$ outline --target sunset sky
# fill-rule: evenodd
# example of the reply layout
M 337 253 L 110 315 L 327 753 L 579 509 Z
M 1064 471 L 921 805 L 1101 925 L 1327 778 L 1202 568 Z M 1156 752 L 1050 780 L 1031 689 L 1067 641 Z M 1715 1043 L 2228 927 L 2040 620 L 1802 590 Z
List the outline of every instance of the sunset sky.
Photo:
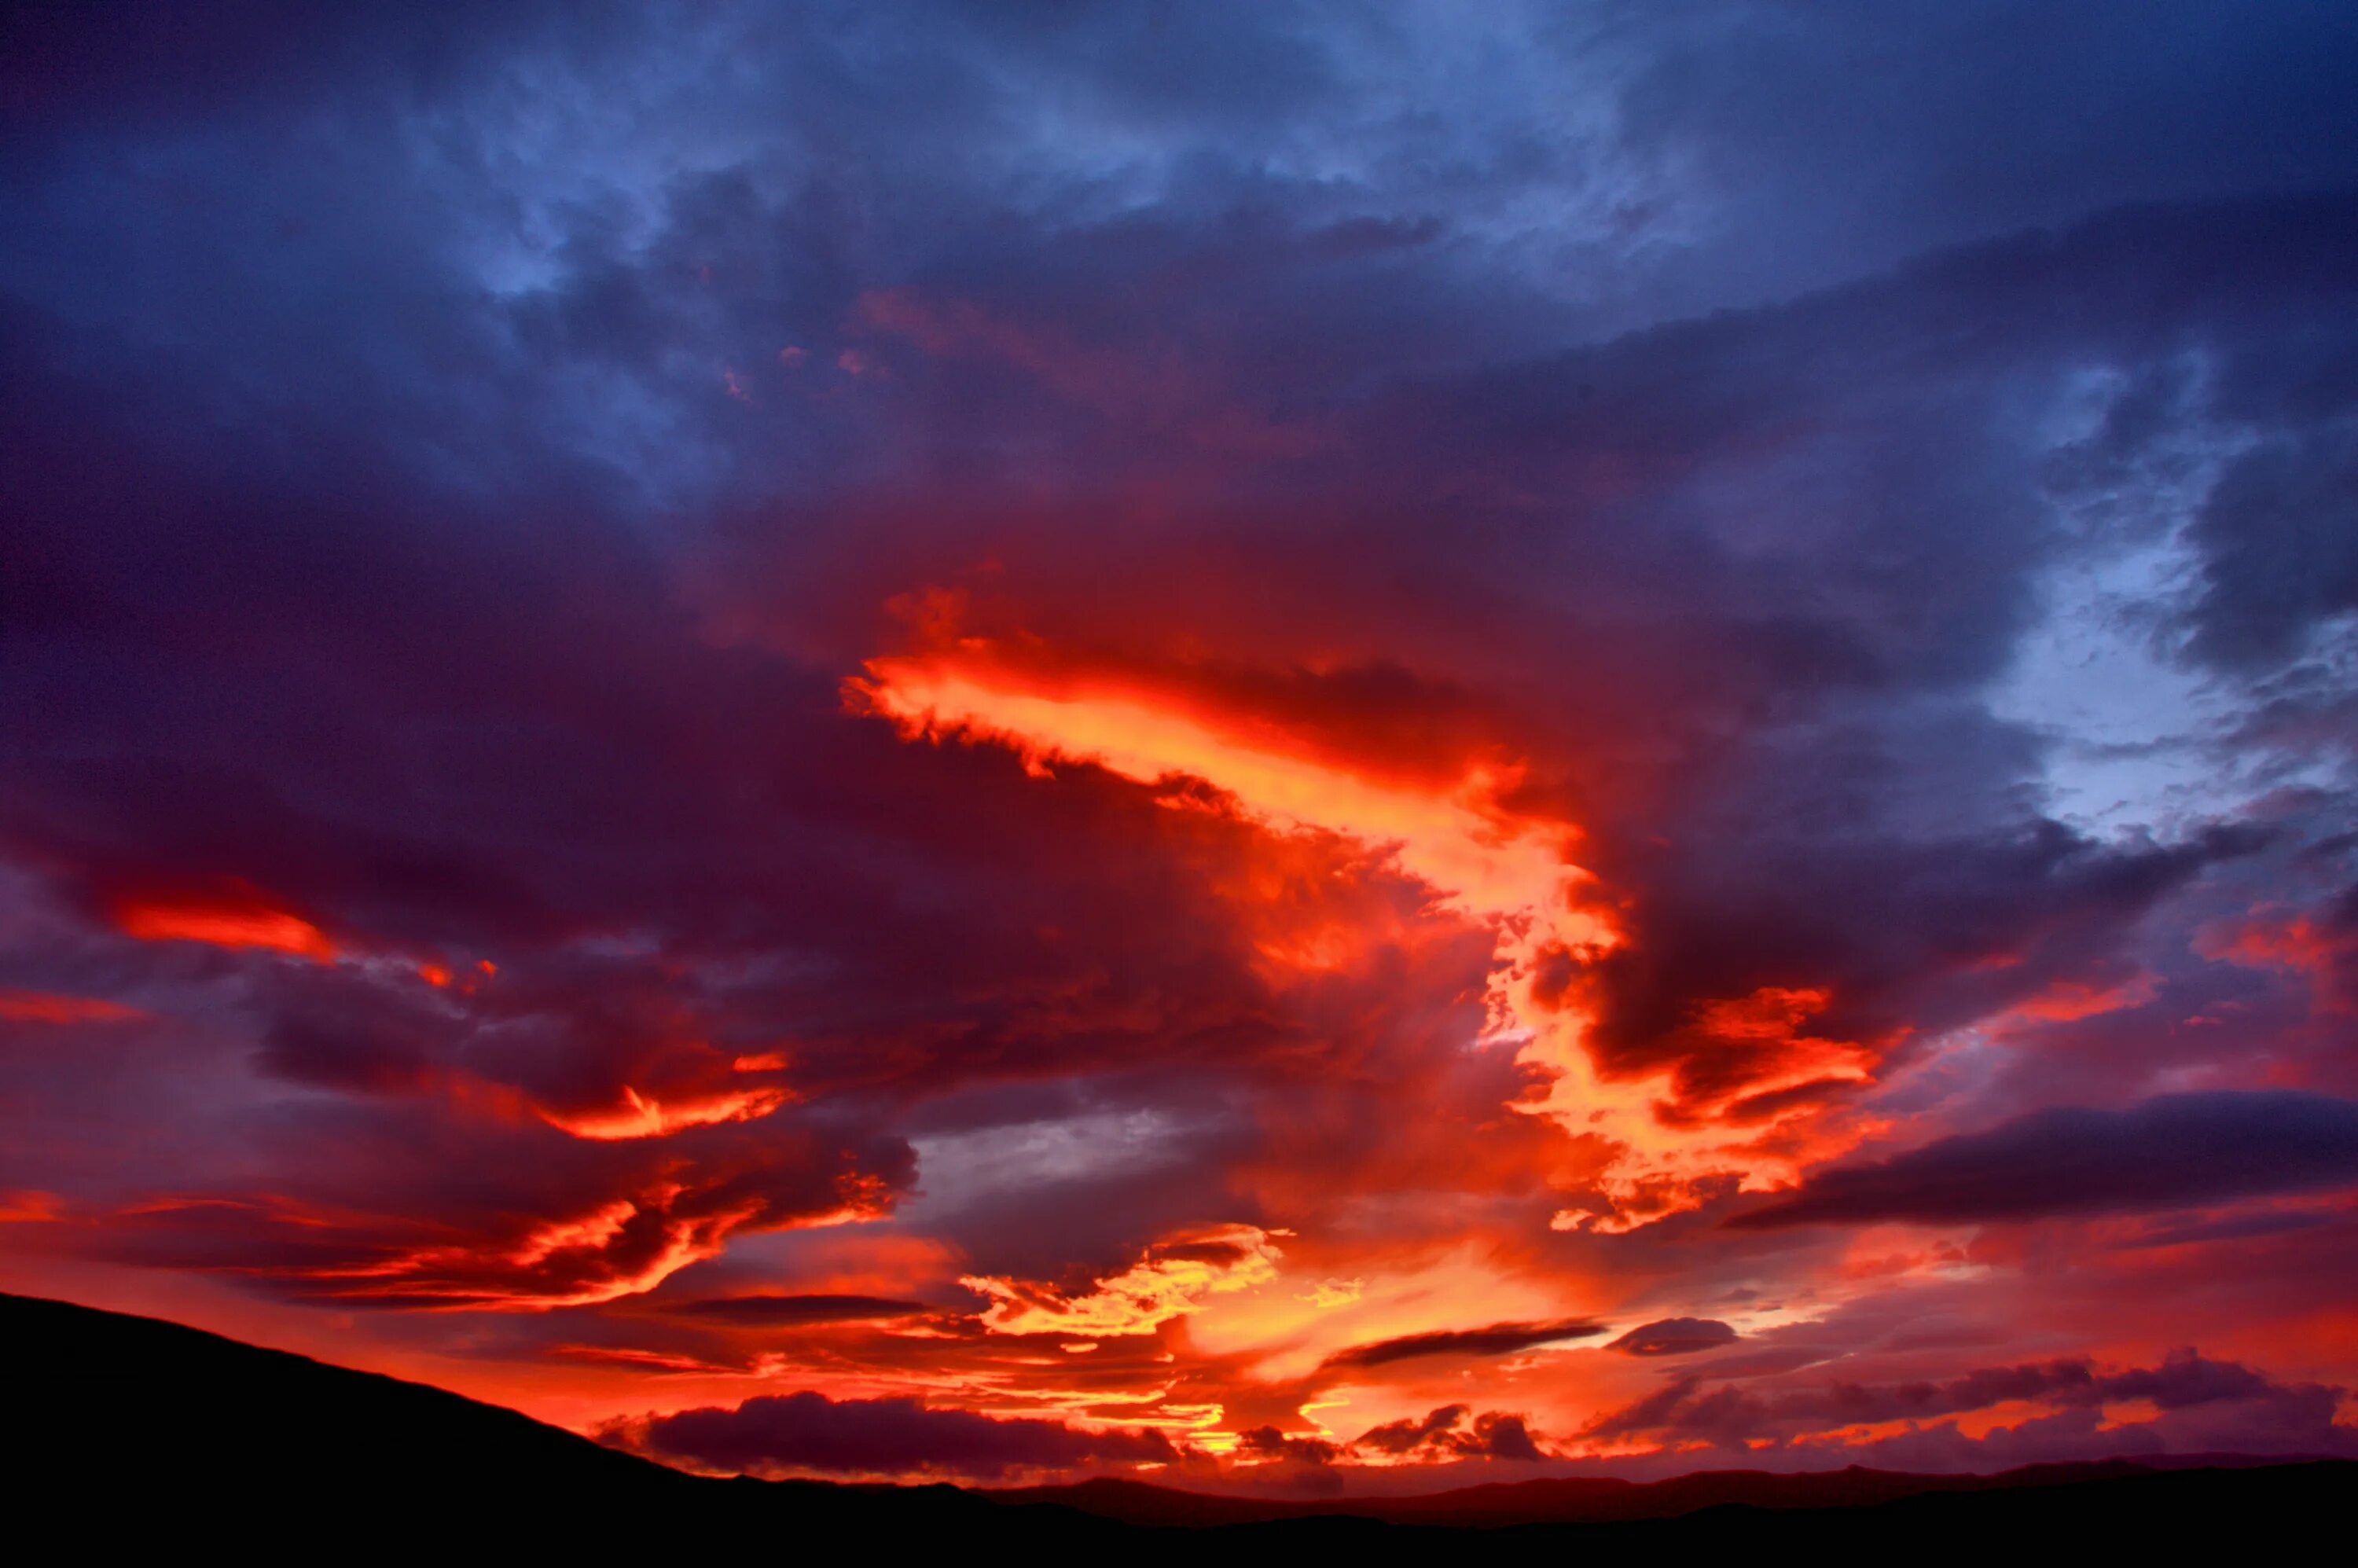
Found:
M 1302 1495 L 1707 1467 L 1975 1469 L 2116 1453 L 2358 1454 L 2358 7 L 2301 3 L 1116 5 L 162 5 L 32 7 L 0 39 L 0 1289 L 139 1312 L 458 1390 L 698 1470 L 1011 1483 L 1103 1475 Z

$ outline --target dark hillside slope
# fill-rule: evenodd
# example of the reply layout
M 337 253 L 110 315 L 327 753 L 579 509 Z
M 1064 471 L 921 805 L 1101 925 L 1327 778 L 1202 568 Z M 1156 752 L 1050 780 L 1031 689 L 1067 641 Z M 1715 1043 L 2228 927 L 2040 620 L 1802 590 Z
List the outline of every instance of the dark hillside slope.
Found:
M 678 1532 L 896 1519 L 905 1527 L 948 1530 L 1004 1518 L 1004 1510 L 955 1487 L 885 1488 L 714 1479 L 684 1474 L 508 1411 L 427 1386 L 337 1367 L 171 1324 L 44 1300 L 0 1294 L 0 1401 L 15 1451 L 0 1492 L 82 1516 L 93 1542 L 122 1533 L 323 1545 L 321 1528 L 339 1540 L 470 1540 L 484 1534 L 617 1545 L 680 1539 Z

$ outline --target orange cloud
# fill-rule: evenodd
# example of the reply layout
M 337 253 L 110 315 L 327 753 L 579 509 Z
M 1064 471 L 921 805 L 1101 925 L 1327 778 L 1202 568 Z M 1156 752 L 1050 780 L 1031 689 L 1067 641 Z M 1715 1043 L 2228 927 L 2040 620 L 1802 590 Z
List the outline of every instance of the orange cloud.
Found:
M 287 911 L 264 906 L 178 902 L 132 902 L 118 907 L 114 915 L 119 930 L 135 938 L 152 941 L 193 941 L 228 948 L 261 948 L 285 952 L 328 963 L 337 957 L 337 947 L 317 925 Z
M 1490 930 L 1497 954 L 1486 997 L 1487 1041 L 1509 1044 L 1547 1086 L 1516 1108 L 1553 1119 L 1571 1135 L 1598 1141 L 1607 1152 L 1596 1182 L 1613 1209 L 1579 1217 L 1582 1227 L 1616 1232 L 1695 1206 L 1732 1184 L 1763 1190 L 1797 1178 L 1796 1141 L 1773 1135 L 1812 1116 L 1809 1105 L 1775 1106 L 1762 1093 L 1822 1079 L 1855 1080 L 1867 1075 L 1855 1048 L 1793 1034 L 1794 1008 L 1824 1005 L 1814 992 L 1764 991 L 1729 1005 L 1765 1010 L 1756 1021 L 1731 1010 L 1719 1022 L 1736 1029 L 1779 1028 L 1776 1069 L 1747 1081 L 1747 1141 L 1736 1144 L 1711 1119 L 1662 1115 L 1681 1100 L 1671 1068 L 1607 1077 L 1586 1045 L 1594 1018 L 1582 1003 L 1576 971 L 1623 940 L 1586 871 L 1573 860 L 1578 827 L 1512 805 L 1523 768 L 1483 755 L 1438 775 L 1401 776 L 1331 754 L 1279 724 L 1109 675 L 1044 676 L 981 638 L 955 638 L 944 624 L 935 651 L 871 660 L 844 688 L 849 706 L 891 721 L 906 739 L 1004 745 L 1044 778 L 1060 765 L 1088 764 L 1150 786 L 1196 779 L 1220 792 L 1217 801 L 1174 790 L 1165 804 L 1230 811 L 1281 836 L 1314 830 L 1364 842 L 1433 892 L 1432 910 Z M 1360 947 L 1353 933 L 1314 926 L 1271 934 L 1258 949 L 1271 965 L 1312 971 L 1349 962 Z
M 1284 1280 L 1279 1289 L 1253 1289 L 1221 1297 L 1187 1320 L 1188 1340 L 1194 1348 L 1271 1383 L 1286 1384 L 1316 1375 L 1348 1382 L 1370 1398 L 1382 1399 L 1368 1385 L 1394 1375 L 1351 1364 L 1351 1353 L 1370 1345 L 1434 1336 L 1509 1320 L 1539 1321 L 1574 1316 L 1585 1304 L 1561 1283 L 1522 1271 L 1491 1240 L 1467 1240 L 1443 1247 L 1404 1248 L 1396 1243 L 1351 1249 L 1357 1275 L 1337 1285 L 1322 1269 L 1307 1290 L 1308 1278 Z
M 1276 1279 L 1280 1253 L 1269 1232 L 1247 1224 L 1189 1231 L 1157 1244 L 1136 1264 L 1120 1274 L 1097 1281 L 1095 1290 L 1078 1297 L 1064 1297 L 1047 1288 L 996 1276 L 964 1276 L 959 1282 L 992 1300 L 981 1317 L 985 1326 L 998 1333 L 1095 1336 L 1147 1334 L 1174 1318 L 1201 1310 L 1210 1296 L 1249 1289 Z
M 433 1245 L 406 1249 L 373 1262 L 307 1271 L 304 1281 L 330 1297 L 460 1310 L 533 1311 L 599 1304 L 650 1291 L 687 1266 L 719 1256 L 739 1229 L 830 1226 L 875 1217 L 882 1196 L 849 1183 L 842 1207 L 779 1224 L 758 1199 L 718 1207 L 691 1201 L 697 1195 L 670 1182 L 568 1217 L 542 1222 L 507 1241 Z
M 1773 1102 L 1777 1096 L 1814 1087 L 1869 1082 L 1877 1053 L 1854 1042 L 1806 1033 L 1801 1026 L 1827 1009 L 1833 998 L 1826 989 L 1767 986 L 1740 997 L 1705 1000 L 1693 1011 L 1695 1034 L 1717 1045 L 1738 1047 L 1739 1056 L 1723 1081 L 1687 1094 L 1679 1108 L 1682 1118 L 1719 1118 L 1750 1122 L 1749 1108 Z
M 665 1136 L 689 1128 L 754 1119 L 769 1114 L 795 1098 L 790 1090 L 776 1087 L 658 1099 L 625 1086 L 621 1105 L 591 1112 L 566 1113 L 540 1108 L 537 1114 L 552 1125 L 576 1137 L 597 1141 L 616 1141 Z

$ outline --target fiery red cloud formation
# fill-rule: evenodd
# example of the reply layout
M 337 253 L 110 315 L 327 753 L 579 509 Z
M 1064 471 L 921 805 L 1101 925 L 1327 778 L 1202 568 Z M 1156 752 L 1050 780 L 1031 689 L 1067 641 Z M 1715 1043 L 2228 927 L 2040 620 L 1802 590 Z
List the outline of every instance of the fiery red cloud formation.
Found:
M 758 1118 L 777 1108 L 791 1098 L 788 1090 L 775 1088 L 716 1094 L 664 1102 L 644 1095 L 625 1084 L 622 1091 L 622 1105 L 611 1109 L 569 1115 L 544 1110 L 540 1113 L 551 1123 L 578 1137 L 603 1140 L 656 1137 L 687 1128 Z
M 1804 1091 L 1870 1080 L 1877 1053 L 1851 1043 L 1800 1035 L 1796 1026 L 1826 1007 L 1824 989 L 1772 987 L 1695 1004 L 1691 1027 L 1703 1037 L 1739 1046 L 1738 1063 L 1701 1098 L 1681 1092 L 1671 1064 L 1627 1076 L 1601 1073 L 1586 1038 L 1593 1022 L 1575 979 L 1621 941 L 1604 890 L 1572 859 L 1580 833 L 1574 825 L 1521 812 L 1508 803 L 1529 771 L 1520 762 L 1424 759 L 1421 776 L 1390 776 L 1350 758 L 1328 756 L 1261 714 L 1228 711 L 1084 672 L 1032 680 L 977 638 L 934 657 L 875 659 L 846 689 L 854 706 L 890 719 L 910 739 L 957 738 L 1008 747 L 1034 776 L 1052 777 L 1054 763 L 1088 763 L 1139 784 L 1211 792 L 1162 796 L 1164 804 L 1230 813 L 1254 832 L 1336 834 L 1418 886 L 1426 918 L 1456 916 L 1494 935 L 1482 1034 L 1474 1044 L 1506 1043 L 1537 1082 L 1517 1108 L 1551 1118 L 1595 1152 L 1593 1179 L 1610 1207 L 1563 1211 L 1560 1224 L 1619 1233 L 1697 1206 L 1729 1184 L 1760 1191 L 1795 1180 L 1805 1152 L 1822 1159 L 1847 1143 L 1826 1131 Z M 1295 970 L 1333 971 L 1366 947 L 1347 924 L 1256 946 L 1265 959 Z
M 316 925 L 288 912 L 264 907 L 191 903 L 127 903 L 116 913 L 119 928 L 126 935 L 142 940 L 204 943 L 226 948 L 264 948 L 297 955 L 325 962 L 336 957 L 336 947 Z
M 297 38 L 237 7 L 29 24 L 5 54 L 0 533 L 10 711 L 0 806 L 0 1286 L 145 1312 L 460 1389 L 699 1470 L 1007 1482 L 1103 1472 L 1297 1495 L 1743 1465 L 1966 1469 L 2117 1453 L 2358 1453 L 2358 146 L 2342 103 L 2358 44 L 2320 9 L 2094 5 L 2053 16 L 1807 14 L 1739 1 L 1682 19 L 1235 8 L 653 13 L 344 6 Z

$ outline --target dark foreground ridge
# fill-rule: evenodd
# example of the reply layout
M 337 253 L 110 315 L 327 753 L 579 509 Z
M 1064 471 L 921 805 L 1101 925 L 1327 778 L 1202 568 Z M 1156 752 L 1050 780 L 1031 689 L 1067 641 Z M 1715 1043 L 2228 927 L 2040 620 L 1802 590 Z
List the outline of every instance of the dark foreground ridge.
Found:
M 447 1391 L 245 1345 L 165 1322 L 0 1294 L 1 1398 L 16 1457 L 2 1471 L 19 1526 L 40 1517 L 70 1530 L 83 1552 L 130 1540 L 211 1543 L 304 1553 L 431 1542 L 468 1554 L 492 1544 L 613 1552 L 729 1544 L 834 1556 L 997 1546 L 1103 1546 L 1133 1562 L 1217 1551 L 1259 1557 L 1329 1544 L 1408 1544 L 1443 1530 L 1479 1530 L 1539 1546 L 2009 1545 L 2041 1560 L 2089 1548 L 2234 1539 L 2260 1552 L 2334 1529 L 2358 1495 L 2358 1461 L 2260 1463 L 2225 1456 L 2161 1468 L 2128 1462 L 2031 1467 L 1985 1478 L 1855 1470 L 1799 1475 L 1716 1471 L 1645 1485 L 1606 1478 L 1544 1479 L 1414 1498 L 1294 1503 L 1216 1497 L 1118 1480 L 1012 1491 L 720 1479 L 690 1476 Z

